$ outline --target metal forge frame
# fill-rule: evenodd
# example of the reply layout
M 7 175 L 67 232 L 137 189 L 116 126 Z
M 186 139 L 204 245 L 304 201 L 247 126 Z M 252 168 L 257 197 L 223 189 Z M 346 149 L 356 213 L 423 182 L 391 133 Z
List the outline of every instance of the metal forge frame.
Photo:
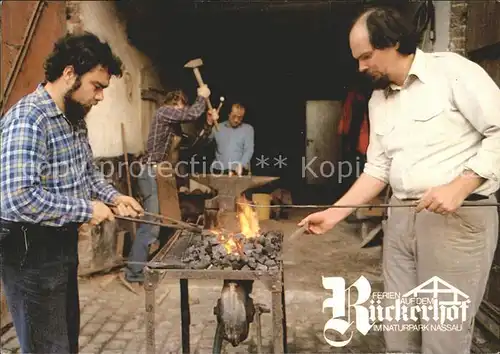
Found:
M 260 280 L 272 294 L 271 308 L 273 328 L 273 346 L 275 354 L 287 353 L 286 317 L 283 264 L 280 260 L 279 270 L 274 272 L 209 269 L 196 270 L 192 269 L 178 269 L 179 261 L 183 251 L 190 245 L 193 237 L 188 235 L 183 235 L 186 231 L 178 230 L 169 241 L 148 264 L 144 269 L 145 279 L 144 287 L 145 291 L 146 327 L 146 353 L 154 354 L 156 349 L 155 342 L 155 291 L 159 283 L 165 276 L 174 279 L 179 279 L 180 287 L 181 327 L 182 354 L 190 354 L 190 317 L 188 279 L 194 279 L 229 280 Z M 168 266 L 171 261 L 172 269 Z

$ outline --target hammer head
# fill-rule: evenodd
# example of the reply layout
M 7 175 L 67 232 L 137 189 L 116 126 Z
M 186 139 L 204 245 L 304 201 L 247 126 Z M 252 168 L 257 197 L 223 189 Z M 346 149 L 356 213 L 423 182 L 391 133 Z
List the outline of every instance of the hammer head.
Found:
M 194 68 L 199 67 L 203 65 L 203 62 L 201 58 L 199 58 L 191 60 L 184 65 L 185 68 Z

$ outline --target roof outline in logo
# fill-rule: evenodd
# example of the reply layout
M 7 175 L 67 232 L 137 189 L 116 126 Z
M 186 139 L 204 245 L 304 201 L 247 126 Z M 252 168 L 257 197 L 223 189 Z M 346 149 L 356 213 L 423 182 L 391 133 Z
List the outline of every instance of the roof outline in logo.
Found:
M 450 293 L 454 295 L 454 302 L 458 301 L 458 297 L 459 295 L 465 299 L 469 299 L 469 296 L 447 282 L 443 280 L 437 276 L 433 276 L 433 277 L 414 288 L 401 296 L 404 297 L 409 297 L 411 296 L 416 297 L 420 294 L 425 294 L 432 293 L 434 298 L 438 298 L 438 294 L 448 294 Z M 438 288 L 438 285 L 443 285 L 448 289 L 442 289 Z M 431 289 L 426 289 L 426 287 L 431 284 L 435 286 Z

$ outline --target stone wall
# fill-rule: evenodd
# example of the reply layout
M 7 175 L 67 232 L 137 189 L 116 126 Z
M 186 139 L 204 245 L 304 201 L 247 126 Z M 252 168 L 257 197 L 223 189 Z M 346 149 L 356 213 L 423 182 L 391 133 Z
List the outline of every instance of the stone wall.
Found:
M 113 1 L 68 1 L 67 6 L 67 27 L 69 33 L 78 33 L 84 31 L 89 31 L 97 35 L 100 39 L 109 43 L 114 53 L 124 62 L 124 75 L 120 78 L 112 78 L 109 86 L 104 92 L 104 100 L 92 109 L 87 117 L 87 123 L 89 130 L 89 138 L 95 158 L 112 158 L 123 155 L 121 131 L 122 122 L 125 128 L 125 139 L 128 153 L 139 154 L 144 151 L 150 119 L 150 113 L 144 114 L 141 93 L 141 89 L 153 88 L 158 90 L 162 89 L 158 76 L 149 58 L 129 43 L 125 23 L 118 15 Z
M 448 50 L 454 52 L 465 55 L 466 43 L 467 16 L 468 4 L 468 0 L 452 0 L 451 3 L 450 13 L 449 44 Z

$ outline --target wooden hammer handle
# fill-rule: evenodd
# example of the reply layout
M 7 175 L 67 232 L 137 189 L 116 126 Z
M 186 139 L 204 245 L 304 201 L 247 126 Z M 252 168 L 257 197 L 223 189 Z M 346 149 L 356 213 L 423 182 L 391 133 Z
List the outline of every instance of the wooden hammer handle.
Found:
M 194 68 L 194 73 L 198 83 L 200 87 L 204 85 L 204 83 L 201 76 L 200 72 L 198 68 Z M 206 97 L 207 104 L 209 109 L 212 110 L 213 108 L 211 103 L 209 99 L 207 98 Z
M 194 68 L 193 68 L 195 76 L 199 85 L 199 86 L 203 86 L 204 84 L 203 80 L 201 76 L 201 74 L 198 68 L 196 67 Z
M 196 66 L 193 70 L 197 81 L 200 87 L 204 85 L 203 78 L 202 80 L 201 74 L 198 68 Z M 213 107 L 209 98 L 206 98 L 206 102 L 209 110 L 212 110 L 213 108 Z M 214 121 L 214 125 L 217 131 L 218 131 L 218 122 L 216 121 Z
M 217 107 L 217 112 L 220 112 L 221 107 L 222 109 L 223 102 L 222 100 L 219 104 L 218 109 Z

